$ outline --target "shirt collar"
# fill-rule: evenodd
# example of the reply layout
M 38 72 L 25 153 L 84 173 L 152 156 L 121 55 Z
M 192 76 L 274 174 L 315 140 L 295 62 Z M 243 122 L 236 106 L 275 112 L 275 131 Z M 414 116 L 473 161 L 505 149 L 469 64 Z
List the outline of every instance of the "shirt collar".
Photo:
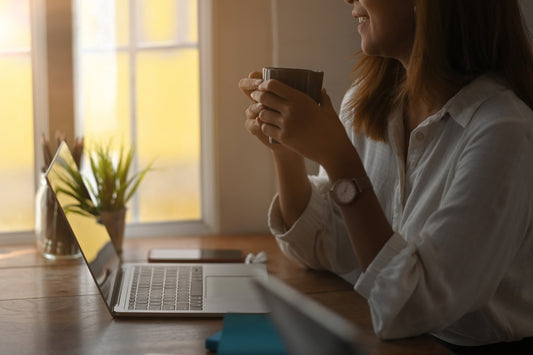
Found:
M 502 80 L 493 74 L 485 74 L 475 79 L 464 87 L 443 106 L 441 110 L 434 115 L 441 119 L 448 113 L 452 119 L 456 121 L 461 127 L 465 128 L 471 120 L 474 114 L 483 103 L 498 93 L 507 89 Z
M 471 120 L 477 110 L 484 102 L 498 93 L 507 89 L 503 80 L 494 74 L 485 74 L 475 79 L 464 87 L 455 95 L 437 112 L 424 120 L 419 127 L 430 125 L 443 119 L 448 116 L 455 121 L 462 127 L 465 128 Z M 391 113 L 388 129 L 389 141 L 398 143 L 403 141 L 402 107 L 396 107 Z

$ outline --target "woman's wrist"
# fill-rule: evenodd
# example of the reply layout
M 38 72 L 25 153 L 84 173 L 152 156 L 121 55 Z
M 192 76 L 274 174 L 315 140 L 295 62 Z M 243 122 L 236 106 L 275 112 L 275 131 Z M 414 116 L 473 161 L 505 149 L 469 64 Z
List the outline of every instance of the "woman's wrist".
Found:
M 299 164 L 300 162 L 304 162 L 304 160 L 303 156 L 288 149 L 273 149 L 271 150 L 273 158 L 276 163 L 289 164 Z
M 331 152 L 322 162 L 321 164 L 327 173 L 331 182 L 333 182 L 340 178 L 355 178 L 366 175 L 365 169 L 355 148 L 349 140 L 348 143 L 338 146 L 336 150 Z

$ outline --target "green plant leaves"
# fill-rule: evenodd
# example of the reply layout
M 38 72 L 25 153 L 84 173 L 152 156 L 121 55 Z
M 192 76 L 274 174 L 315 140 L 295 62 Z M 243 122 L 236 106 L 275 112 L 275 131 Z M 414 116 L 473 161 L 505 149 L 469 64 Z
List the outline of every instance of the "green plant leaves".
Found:
M 134 147 L 127 149 L 121 146 L 118 156 L 118 161 L 114 164 L 114 153 L 111 148 L 111 143 L 101 146 L 96 146 L 93 151 L 89 153 L 89 161 L 92 174 L 95 182 L 93 185 L 87 178 L 83 177 L 79 171 L 65 165 L 65 169 L 70 178 L 63 180 L 68 188 L 61 191 L 71 196 L 78 202 L 68 207 L 74 212 L 79 213 L 86 213 L 98 216 L 101 211 L 115 211 L 124 209 L 129 201 L 134 195 L 147 172 L 152 169 L 153 162 L 137 173 L 130 173 L 135 152 Z M 94 204 L 91 198 L 91 194 L 94 198 Z

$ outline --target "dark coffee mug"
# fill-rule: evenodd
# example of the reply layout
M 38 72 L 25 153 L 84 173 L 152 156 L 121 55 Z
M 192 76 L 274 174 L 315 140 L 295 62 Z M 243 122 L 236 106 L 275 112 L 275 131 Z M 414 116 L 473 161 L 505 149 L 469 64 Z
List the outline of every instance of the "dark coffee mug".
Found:
M 271 67 L 265 67 L 263 70 L 263 80 L 276 79 L 296 89 L 305 93 L 315 100 L 318 104 L 320 102 L 323 79 L 323 71 L 317 71 L 304 69 Z
M 304 69 L 292 68 L 266 67 L 263 70 L 263 80 L 275 79 L 308 95 L 318 103 L 320 102 L 323 79 L 323 71 L 316 71 Z M 269 136 L 269 142 L 272 144 L 280 144 L 276 140 Z

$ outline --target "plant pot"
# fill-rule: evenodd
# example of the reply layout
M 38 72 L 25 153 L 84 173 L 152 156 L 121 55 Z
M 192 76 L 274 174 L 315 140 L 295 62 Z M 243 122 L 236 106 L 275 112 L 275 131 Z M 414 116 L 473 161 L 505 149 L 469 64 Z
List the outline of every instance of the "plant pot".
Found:
M 110 236 L 114 246 L 119 255 L 122 251 L 123 241 L 124 239 L 125 223 L 127 208 L 115 211 L 105 211 L 101 212 L 98 221 L 103 224 L 106 228 Z

